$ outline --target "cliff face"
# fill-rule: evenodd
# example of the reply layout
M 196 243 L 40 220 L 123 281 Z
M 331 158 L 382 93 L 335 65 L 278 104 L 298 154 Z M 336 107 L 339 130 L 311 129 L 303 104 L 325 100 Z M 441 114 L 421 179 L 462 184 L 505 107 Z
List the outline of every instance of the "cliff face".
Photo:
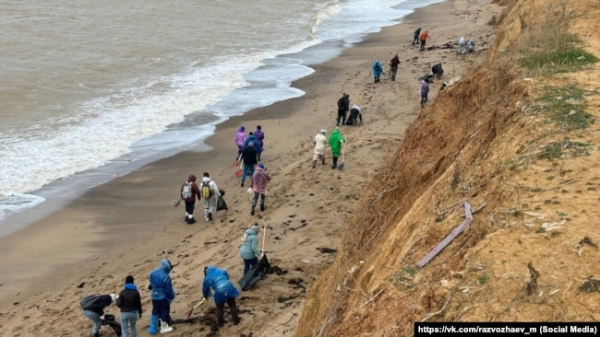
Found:
M 600 213 L 596 207 L 600 182 L 599 153 L 600 136 L 594 123 L 600 112 L 600 78 L 593 54 L 600 55 L 600 40 L 590 32 L 598 31 L 599 1 L 533 0 L 515 2 L 499 24 L 497 37 L 486 61 L 455 85 L 444 90 L 430 107 L 424 109 L 408 131 L 402 145 L 376 176 L 342 240 L 335 263 L 314 283 L 307 300 L 296 336 L 321 336 L 412 335 L 414 321 L 574 321 L 599 320 L 600 267 L 596 262 L 599 256 L 600 233 L 595 229 Z M 461 223 L 465 200 L 476 210 L 470 226 L 422 269 L 415 264 Z

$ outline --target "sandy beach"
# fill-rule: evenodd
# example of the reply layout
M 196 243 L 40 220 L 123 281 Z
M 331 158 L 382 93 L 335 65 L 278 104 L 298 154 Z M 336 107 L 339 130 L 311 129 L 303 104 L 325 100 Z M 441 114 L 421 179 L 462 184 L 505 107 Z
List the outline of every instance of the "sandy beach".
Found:
M 486 1 L 452 0 L 419 9 L 401 23 L 365 37 L 364 41 L 346 50 L 337 58 L 315 67 L 315 73 L 292 84 L 305 92 L 304 96 L 252 111 L 221 124 L 207 143 L 214 149 L 208 152 L 185 152 L 161 160 L 93 189 L 64 208 L 24 229 L 0 239 L 0 263 L 4 271 L 0 277 L 0 336 L 89 336 L 92 324 L 80 313 L 79 300 L 89 294 L 119 293 L 126 275 L 132 274 L 140 288 L 145 315 L 138 323 L 138 335 L 148 336 L 150 304 L 147 276 L 165 257 L 177 265 L 171 274 L 177 295 L 172 305 L 172 318 L 183 319 L 188 309 L 201 299 L 202 270 L 208 263 L 227 269 L 235 284 L 242 275 L 243 261 L 238 256 L 241 234 L 255 222 L 266 227 L 265 250 L 272 264 L 287 272 L 283 275 L 272 274 L 238 299 L 242 322 L 236 326 L 227 323 L 218 333 L 210 330 L 214 318 L 214 303 L 210 302 L 197 310 L 191 322 L 176 324 L 172 336 L 235 336 L 252 333 L 256 336 L 293 336 L 309 286 L 332 261 L 332 253 L 322 253 L 319 248 L 336 248 L 346 218 L 351 214 L 364 186 L 387 155 L 401 143 L 405 130 L 420 112 L 417 77 L 429 73 L 433 64 L 442 62 L 446 74 L 431 86 L 429 100 L 434 100 L 442 82 L 461 75 L 481 57 L 493 39 L 493 28 L 486 23 L 502 9 Z M 250 216 L 250 195 L 235 176 L 236 167 L 232 166 L 237 152 L 234 143 L 235 132 L 241 124 L 251 131 L 260 124 L 266 135 L 262 160 L 272 177 L 268 190 L 266 211 Z M 331 153 L 327 153 L 327 164 L 311 168 L 314 135 L 324 127 L 330 133 L 335 125 L 336 103 L 343 92 L 349 93 L 351 104 L 358 104 L 363 110 L 364 126 L 341 126 L 341 132 L 348 138 L 344 171 L 331 169 Z M 178 198 L 180 186 L 190 173 L 200 177 L 207 171 L 222 190 L 230 211 L 217 213 L 212 223 L 203 220 L 204 201 L 197 202 L 195 225 L 184 223 L 184 206 L 172 207 L 171 202 Z M 414 30 L 420 26 L 433 36 L 428 46 L 456 45 L 460 36 L 475 39 L 481 53 L 458 57 L 454 49 L 437 48 L 420 53 L 411 43 Z M 401 61 L 396 82 L 388 79 L 389 61 L 397 52 Z M 377 59 L 385 66 L 381 83 L 373 83 L 370 64 Z M 111 306 L 109 312 L 118 315 L 118 308 Z M 112 336 L 104 326 L 104 336 Z M 289 279 L 302 279 L 299 285 Z

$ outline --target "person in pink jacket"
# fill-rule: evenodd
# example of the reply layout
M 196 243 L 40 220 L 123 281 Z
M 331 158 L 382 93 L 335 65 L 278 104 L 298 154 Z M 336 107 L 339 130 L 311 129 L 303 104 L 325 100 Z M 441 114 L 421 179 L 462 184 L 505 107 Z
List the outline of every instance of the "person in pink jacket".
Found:
M 255 208 L 258 201 L 259 195 L 261 199 L 260 207 L 260 211 L 264 212 L 265 208 L 266 189 L 267 183 L 271 178 L 269 174 L 267 173 L 263 163 L 259 163 L 257 168 L 252 176 L 251 181 L 251 185 L 254 192 L 254 197 L 252 202 L 251 215 L 255 215 Z
M 246 138 L 245 127 L 241 126 L 238 130 L 236 134 L 235 141 L 236 145 L 238 148 L 238 153 L 236 158 L 236 162 L 238 160 L 242 152 Z

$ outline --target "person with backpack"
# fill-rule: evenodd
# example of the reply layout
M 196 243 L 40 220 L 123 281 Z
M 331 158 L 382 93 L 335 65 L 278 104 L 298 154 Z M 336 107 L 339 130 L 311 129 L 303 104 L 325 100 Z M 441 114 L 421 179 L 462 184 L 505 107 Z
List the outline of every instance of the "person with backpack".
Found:
M 426 40 L 429 39 L 431 39 L 429 35 L 428 31 L 426 31 L 422 33 L 420 37 L 420 51 L 424 51 L 425 49 Z
M 242 153 L 243 166 L 243 170 L 241 180 L 241 187 L 243 187 L 247 176 L 251 178 L 254 173 L 255 165 L 258 165 L 257 155 L 254 144 L 253 142 L 250 142 L 247 147 L 245 147 Z
M 215 212 L 218 198 L 221 196 L 220 192 L 216 183 L 210 179 L 208 172 L 204 172 L 202 181 L 201 190 L 201 195 L 205 202 L 205 221 L 213 221 L 213 215 Z
M 338 108 L 338 112 L 337 121 L 336 125 L 339 126 L 341 120 L 342 125 L 345 124 L 347 114 L 349 107 L 349 95 L 343 92 L 343 96 L 338 100 L 337 104 Z
M 259 223 L 255 223 L 251 228 L 247 229 L 242 237 L 242 244 L 240 250 L 239 256 L 243 259 L 244 263 L 244 269 L 243 274 L 245 275 L 249 269 L 258 263 L 258 259 L 262 257 L 262 252 L 258 250 L 258 238 L 257 236 L 260 231 Z
M 185 212 L 186 214 L 185 219 L 186 223 L 191 224 L 196 222 L 193 215 L 196 201 L 196 197 L 201 198 L 200 191 L 196 182 L 196 175 L 190 174 L 186 182 L 184 182 L 181 188 L 180 193 L 180 197 L 184 200 L 185 204 Z
M 398 68 L 400 61 L 397 53 L 391 60 L 390 63 L 390 79 L 393 81 L 395 81 L 396 76 Z
M 260 205 L 260 211 L 263 212 L 265 211 L 266 187 L 267 183 L 271 178 L 267 172 L 263 163 L 259 163 L 258 166 L 251 179 L 251 185 L 254 192 L 254 197 L 252 202 L 251 211 L 251 215 L 255 215 L 255 208 L 257 204 L 259 196 L 261 200 Z
M 260 144 L 260 148 L 264 151 L 264 140 L 265 136 L 261 126 L 259 124 L 254 132 L 254 135 L 257 140 L 258 140 Z M 260 161 L 261 159 L 261 153 L 263 152 L 261 152 L 257 154 L 257 160 Z
M 217 323 L 220 328 L 225 324 L 224 316 L 224 307 L 226 302 L 228 304 L 233 320 L 233 325 L 239 324 L 240 320 L 236 303 L 236 297 L 240 297 L 240 293 L 230 280 L 230 278 L 226 270 L 218 268 L 213 265 L 210 265 L 204 268 L 204 274 L 205 276 L 202 285 L 203 296 L 207 301 L 211 296 L 211 288 L 214 292 L 214 301 L 216 305 L 217 317 Z
M 170 261 L 166 259 L 162 259 L 160 265 L 149 274 L 149 279 L 152 303 L 152 312 L 150 322 L 149 332 L 152 336 L 158 332 L 158 326 L 160 323 L 160 333 L 166 333 L 174 330 L 171 326 L 173 322 L 170 316 L 170 305 L 175 297 L 175 293 L 172 284 L 171 278 L 169 274 L 173 267 Z
M 120 293 L 116 301 L 116 304 L 121 310 L 120 318 L 122 337 L 128 337 L 128 327 L 131 327 L 131 337 L 137 337 L 137 333 L 136 324 L 137 318 L 142 318 L 142 313 L 143 313 L 140 294 L 134 282 L 133 276 L 129 275 L 125 279 L 124 289 Z
M 357 125 L 359 120 L 361 125 L 363 124 L 361 109 L 358 105 L 354 104 L 353 105 L 350 111 L 350 116 L 347 121 L 346 125 Z
M 253 143 L 254 145 L 255 150 L 257 154 L 257 157 L 262 152 L 262 148 L 260 142 L 255 136 L 253 132 L 250 132 L 244 143 L 243 148 L 242 150 L 246 148 L 250 143 Z
M 80 305 L 83 311 L 84 316 L 91 320 L 93 323 L 92 333 L 92 337 L 99 337 L 100 335 L 99 331 L 102 324 L 102 318 L 101 318 L 104 314 L 104 309 L 109 306 L 117 300 L 117 294 L 110 294 L 108 295 L 93 295 L 87 296 L 80 301 Z
M 374 82 L 376 83 L 380 82 L 380 77 L 383 71 L 383 68 L 381 64 L 377 59 L 373 64 L 372 66 L 372 70 L 374 77 Z
M 313 166 L 312 164 L 313 169 L 316 168 L 316 164 L 318 159 L 322 159 L 322 165 L 325 165 L 325 156 L 326 150 L 327 138 L 325 135 L 327 131 L 325 129 L 321 129 L 319 133 L 315 136 L 314 141 L 315 145 L 314 149 L 313 162 Z
M 238 148 L 238 154 L 236 158 L 237 161 L 242 152 L 246 138 L 245 127 L 241 126 L 238 130 L 236 134 L 235 141 L 236 145 Z
M 341 149 L 342 147 L 342 143 L 345 141 L 343 137 L 339 131 L 339 127 L 336 127 L 332 132 L 329 137 L 329 142 L 331 149 L 333 157 L 333 162 L 332 169 L 336 169 L 337 167 L 337 161 L 340 156 Z
M 419 40 L 421 29 L 422 28 L 418 28 L 414 33 L 412 44 L 414 47 L 414 45 L 419 43 Z

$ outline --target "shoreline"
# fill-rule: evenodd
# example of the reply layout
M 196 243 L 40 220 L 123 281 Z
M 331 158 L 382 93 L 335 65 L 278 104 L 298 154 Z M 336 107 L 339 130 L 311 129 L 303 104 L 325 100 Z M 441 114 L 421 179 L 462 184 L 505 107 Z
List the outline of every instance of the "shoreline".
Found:
M 210 261 L 228 269 L 234 280 L 241 275 L 237 252 L 239 235 L 255 221 L 270 227 L 266 251 L 273 256 L 272 262 L 289 271 L 284 281 L 270 275 L 255 291 L 241 294 L 251 298 L 239 305 L 248 309 L 261 293 L 265 301 L 250 319 L 247 315 L 241 326 L 226 330 L 247 333 L 250 322 L 258 317 L 270 318 L 272 324 L 288 321 L 293 325 L 300 317 L 290 315 L 300 311 L 304 300 L 292 301 L 289 314 L 275 315 L 267 309 L 275 298 L 268 290 L 290 295 L 286 278 L 301 277 L 308 282 L 330 263 L 331 257 L 315 253 L 315 247 L 336 246 L 344 218 L 360 195 L 356 187 L 368 181 L 369 173 L 377 170 L 388 149 L 399 145 L 404 131 L 419 111 L 416 95 L 417 77 L 428 68 L 432 54 L 442 58 L 444 51 L 431 51 L 410 62 L 417 50 L 409 45 L 415 23 L 429 20 L 432 30 L 445 26 L 444 17 L 451 5 L 448 1 L 417 9 L 400 23 L 365 36 L 364 40 L 346 49 L 335 59 L 313 66 L 315 73 L 293 82 L 292 86 L 307 92 L 304 96 L 280 102 L 233 117 L 220 124 L 206 141 L 214 150 L 202 153 L 187 151 L 157 161 L 92 189 L 62 209 L 23 229 L 0 239 L 0 262 L 11 271 L 9 278 L 0 280 L 0 294 L 4 295 L 0 305 L 1 319 L 12 318 L 11 322 L 2 322 L 8 328 L 17 329 L 27 315 L 41 322 L 55 318 L 45 316 L 30 305 L 43 298 L 48 299 L 41 306 L 51 306 L 56 300 L 75 312 L 68 317 L 77 321 L 71 329 L 86 331 L 88 323 L 76 317 L 78 299 L 89 292 L 116 289 L 125 275 L 133 273 L 143 288 L 148 273 L 165 256 L 188 267 L 174 271 L 174 285 L 179 295 L 173 304 L 174 316 L 181 316 L 184 308 L 197 299 L 201 267 Z M 263 160 L 274 176 L 264 218 L 250 217 L 248 196 L 240 186 L 231 166 L 236 152 L 233 145 L 235 130 L 243 122 L 249 132 L 260 123 L 266 134 Z M 312 138 L 321 128 L 332 129 L 336 102 L 343 91 L 350 93 L 350 99 L 362 106 L 366 125 L 355 128 L 342 126 L 342 132 L 349 135 L 348 167 L 343 174 L 326 166 L 311 171 L 309 161 L 312 154 Z M 214 224 L 207 224 L 202 220 L 201 207 L 197 206 L 195 226 L 184 225 L 182 205 L 174 209 L 169 203 L 176 198 L 181 182 L 191 173 L 201 176 L 203 171 L 209 171 L 221 189 L 226 189 L 225 198 L 230 208 L 227 216 L 217 212 Z M 386 80 L 374 86 L 369 75 L 370 64 L 376 54 L 387 70 L 386 58 L 394 48 L 389 46 L 392 39 L 395 45 L 399 39 L 404 47 L 397 82 Z M 446 67 L 446 79 L 454 77 L 455 67 Z M 491 17 L 490 13 L 479 14 L 477 25 Z M 343 202 L 333 204 L 329 198 L 341 195 Z M 443 62 L 455 62 L 457 68 L 465 62 L 448 58 Z M 143 292 L 144 308 L 149 309 L 147 292 Z M 44 330 L 43 326 L 34 324 L 30 329 Z M 259 329 L 270 329 L 270 325 L 263 322 Z M 453 34 L 446 34 L 449 41 L 455 41 Z M 301 219 L 310 225 L 301 229 Z M 86 285 L 81 288 L 74 288 L 83 281 Z M 290 227 L 297 228 L 284 237 Z M 297 247 L 292 253 L 285 247 Z M 60 297 L 68 290 L 68 298 Z
M 5 216 L 0 222 L 0 238 L 23 229 L 35 222 L 40 220 L 65 207 L 88 191 L 160 160 L 174 156 L 182 152 L 204 152 L 211 151 L 208 139 L 214 135 L 222 124 L 227 123 L 230 119 L 240 117 L 254 110 L 258 110 L 265 107 L 259 107 L 248 110 L 240 115 L 232 116 L 215 124 L 197 125 L 193 128 L 213 128 L 212 133 L 208 136 L 189 144 L 163 150 L 158 153 L 146 153 L 140 149 L 140 145 L 133 146 L 130 152 L 107 162 L 101 166 L 83 171 L 51 182 L 36 190 L 25 193 L 19 193 L 29 199 L 36 197 L 46 199 L 39 204 Z M 352 34 L 342 38 L 323 42 L 300 51 L 279 55 L 273 58 L 262 60 L 265 64 L 251 71 L 247 75 L 270 67 L 269 61 L 290 58 L 302 61 L 301 66 L 307 67 L 313 70 L 317 66 L 336 58 L 345 50 L 361 42 L 374 32 L 365 32 Z M 424 6 L 417 0 L 408 0 L 393 7 L 394 8 L 413 11 Z M 253 83 L 246 87 L 237 89 L 225 96 L 218 102 L 207 107 L 205 111 L 217 108 L 229 97 L 253 88 Z M 157 138 L 178 128 L 172 129 L 168 128 L 160 133 L 136 142 L 141 143 Z M 403 16 L 386 26 L 371 28 L 377 31 L 400 23 L 407 16 Z M 310 74 L 291 82 L 287 88 L 296 89 L 295 83 L 311 75 Z M 427 6 L 445 0 L 432 0 Z M 277 101 L 269 105 L 290 100 L 296 98 L 289 98 L 282 101 Z M 83 190 L 75 193 L 74 190 Z M 191 113 L 188 118 L 196 113 Z

